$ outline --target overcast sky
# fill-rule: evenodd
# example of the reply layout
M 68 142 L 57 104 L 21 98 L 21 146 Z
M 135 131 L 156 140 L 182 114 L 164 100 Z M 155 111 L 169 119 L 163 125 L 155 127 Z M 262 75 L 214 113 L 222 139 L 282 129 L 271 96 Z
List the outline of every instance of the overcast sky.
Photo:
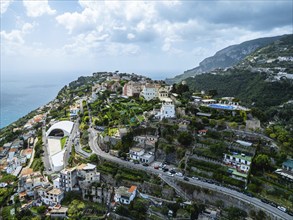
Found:
M 240 43 L 244 41 L 261 37 L 273 36 L 292 33 L 293 8 L 291 0 L 259 0 L 249 1 L 245 0 L 221 1 L 151 1 L 147 2 L 139 1 L 92 1 L 78 0 L 65 1 L 1 0 L 1 74 L 18 74 L 37 75 L 52 73 L 70 74 L 74 72 L 89 74 L 95 71 L 107 71 L 134 72 L 152 76 L 162 74 L 162 76 L 173 76 L 198 65 L 200 61 L 227 46 Z

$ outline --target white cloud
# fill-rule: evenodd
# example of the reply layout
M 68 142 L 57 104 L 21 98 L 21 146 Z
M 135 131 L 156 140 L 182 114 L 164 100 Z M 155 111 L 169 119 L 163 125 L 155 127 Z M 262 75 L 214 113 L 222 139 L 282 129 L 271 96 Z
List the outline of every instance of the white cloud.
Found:
M 1 49 L 2 49 L 10 54 L 15 54 L 20 52 L 24 46 L 25 42 L 25 36 L 33 30 L 33 28 L 38 24 L 36 23 L 24 23 L 20 29 L 15 29 L 8 32 L 4 30 L 0 32 L 1 42 L 3 42 L 1 45 Z
M 131 33 L 128 33 L 127 36 L 128 39 L 131 40 L 135 38 L 135 35 Z
M 0 4 L 1 14 L 4 14 L 7 10 L 9 6 L 13 1 L 14 0 L 0 0 Z
M 53 15 L 56 13 L 56 10 L 52 9 L 51 8 L 48 3 L 48 0 L 23 0 L 23 4 L 26 9 L 26 12 L 27 16 L 32 17 L 38 17 L 44 15 L 44 14 Z

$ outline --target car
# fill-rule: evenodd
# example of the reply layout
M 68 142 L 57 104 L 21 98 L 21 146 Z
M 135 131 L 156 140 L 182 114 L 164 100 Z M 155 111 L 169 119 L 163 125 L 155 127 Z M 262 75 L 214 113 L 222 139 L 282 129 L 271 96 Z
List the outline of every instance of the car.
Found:
M 159 169 L 159 166 L 154 166 L 154 169 Z
M 174 174 L 180 177 L 183 177 L 183 174 L 181 172 L 176 172 L 178 173 Z
M 198 177 L 194 177 L 193 175 L 192 179 L 196 180 L 200 180 L 199 179 Z
M 170 170 L 170 173 L 175 174 L 177 172 L 174 170 Z
M 244 192 L 244 194 L 250 197 L 254 197 L 253 196 L 250 192 Z
M 272 202 L 271 201 L 270 205 L 277 208 L 277 204 L 274 203 Z
M 168 175 L 173 177 L 175 175 L 170 172 L 167 173 Z
M 186 181 L 189 181 L 189 178 L 187 177 L 182 178 Z
M 167 168 L 163 168 L 163 172 L 166 172 L 170 170 Z
M 262 202 L 268 204 L 270 202 L 266 199 L 261 199 Z
M 288 210 L 284 207 L 280 206 L 279 206 L 277 208 L 282 211 L 285 212 Z
M 150 165 L 146 163 L 145 163 L 141 164 L 146 167 Z

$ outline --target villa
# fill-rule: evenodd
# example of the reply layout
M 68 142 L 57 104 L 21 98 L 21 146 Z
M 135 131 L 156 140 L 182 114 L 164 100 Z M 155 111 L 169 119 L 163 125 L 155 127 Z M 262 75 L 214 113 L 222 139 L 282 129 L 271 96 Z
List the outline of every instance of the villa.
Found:
M 119 188 L 115 190 L 115 194 L 114 198 L 115 202 L 119 202 L 123 204 L 130 204 L 130 202 L 134 200 L 135 196 L 136 196 L 137 188 L 136 186 L 132 186 L 129 188 L 122 186 L 119 187 Z

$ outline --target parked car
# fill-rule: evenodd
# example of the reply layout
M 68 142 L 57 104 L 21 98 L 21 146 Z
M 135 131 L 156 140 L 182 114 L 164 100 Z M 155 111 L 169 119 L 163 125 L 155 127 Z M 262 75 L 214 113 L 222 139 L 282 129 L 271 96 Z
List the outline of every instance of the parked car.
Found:
M 141 164 L 146 167 L 150 165 L 146 163 L 145 163 Z
M 170 170 L 170 173 L 175 174 L 177 172 L 174 170 Z
M 198 177 L 194 177 L 193 175 L 192 179 L 196 180 L 200 180 L 199 179 Z
M 286 208 L 281 206 L 278 206 L 277 208 L 282 211 L 285 212 L 286 212 Z
M 168 175 L 173 177 L 175 175 L 170 172 L 167 173 Z
M 174 174 L 180 177 L 183 177 L 183 174 L 181 172 L 176 172 L 178 173 Z
M 154 169 L 159 169 L 159 166 L 154 166 Z
M 189 178 L 187 177 L 182 178 L 186 181 L 189 181 Z
M 166 172 L 170 170 L 167 168 L 163 168 L 163 172 Z

